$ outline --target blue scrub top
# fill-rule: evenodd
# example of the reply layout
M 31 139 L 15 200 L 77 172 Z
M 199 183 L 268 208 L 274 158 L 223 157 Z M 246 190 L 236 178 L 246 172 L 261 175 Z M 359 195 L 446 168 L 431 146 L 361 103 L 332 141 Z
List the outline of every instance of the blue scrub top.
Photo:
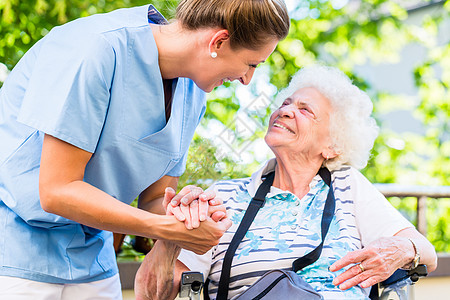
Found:
M 48 134 L 94 154 L 86 166 L 84 180 L 119 200 L 129 204 L 147 187 L 165 175 L 179 176 L 184 172 L 187 151 L 195 130 L 205 112 L 205 94 L 190 79 L 180 78 L 176 81 L 170 119 L 166 123 L 163 85 L 158 62 L 158 52 L 147 16 L 149 5 L 78 19 L 55 28 L 28 51 L 9 75 L 0 92 L 0 275 L 14 276 L 51 283 L 67 283 L 88 282 L 109 277 L 117 273 L 117 268 L 111 233 L 91 228 L 53 214 L 46 213 L 40 206 L 38 186 L 41 153 L 44 134 Z

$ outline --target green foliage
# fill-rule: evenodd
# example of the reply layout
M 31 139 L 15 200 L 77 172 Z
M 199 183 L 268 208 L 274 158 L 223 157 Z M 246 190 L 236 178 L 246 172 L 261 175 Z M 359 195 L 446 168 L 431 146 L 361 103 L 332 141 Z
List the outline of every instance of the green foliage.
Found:
M 1 14 L 0 26 L 0 62 L 4 63 L 10 70 L 13 67 L 28 49 L 37 41 L 47 34 L 52 28 L 77 18 L 99 13 L 108 12 L 118 8 L 128 7 L 142 5 L 149 3 L 147 0 L 74 0 L 29 0 L 25 1 L 13 0 L 0 0 L 0 16 Z M 173 0 L 165 1 L 161 0 L 151 1 L 165 16 L 173 16 L 177 1 Z
M 450 252 L 450 223 L 448 222 L 450 215 L 450 198 L 436 200 L 432 199 L 428 199 L 427 204 L 427 218 L 428 232 L 427 237 L 434 246 L 437 252 Z
M 135 236 L 126 236 L 123 243 L 121 248 L 121 252 L 117 255 L 117 261 L 120 262 L 131 261 L 135 261 L 142 262 L 145 256 L 143 253 L 137 252 L 137 251 L 133 249 L 131 242 L 134 237 Z M 149 239 L 149 242 L 151 242 L 153 247 L 153 240 Z
M 252 175 L 245 171 L 245 166 L 240 164 L 227 155 L 219 160 L 217 157 L 218 151 L 217 147 L 213 145 L 211 141 L 196 135 L 192 141 L 188 155 L 186 168 L 187 170 L 180 178 L 178 186 L 181 188 L 187 185 L 194 185 L 202 187 L 204 189 L 208 188 L 212 183 L 218 180 L 222 180 L 246 177 Z

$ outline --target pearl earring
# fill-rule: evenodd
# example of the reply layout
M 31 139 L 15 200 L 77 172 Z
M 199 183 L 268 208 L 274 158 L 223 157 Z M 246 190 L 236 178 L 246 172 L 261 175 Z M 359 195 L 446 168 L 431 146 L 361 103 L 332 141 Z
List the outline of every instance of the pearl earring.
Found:
M 212 52 L 211 55 L 212 58 L 216 58 L 217 57 L 217 53 L 216 52 Z

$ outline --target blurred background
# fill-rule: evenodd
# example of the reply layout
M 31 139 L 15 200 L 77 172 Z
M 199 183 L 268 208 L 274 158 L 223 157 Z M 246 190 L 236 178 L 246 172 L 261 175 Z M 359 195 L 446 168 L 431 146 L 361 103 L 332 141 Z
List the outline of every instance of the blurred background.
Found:
M 215 180 L 248 176 L 271 155 L 263 140 L 269 114 L 278 104 L 276 99 L 277 91 L 286 87 L 292 75 L 301 67 L 317 61 L 340 68 L 361 88 L 369 94 L 374 104 L 374 114 L 381 129 L 373 150 L 373 155 L 363 173 L 380 188 L 394 205 L 428 237 L 439 253 L 450 252 L 450 147 L 450 1 L 382 0 L 285 0 L 291 16 L 291 28 L 288 37 L 280 43 L 266 62 L 258 67 L 251 84 L 245 87 L 237 83 L 226 83 L 208 95 L 207 111 L 190 149 L 187 169 L 179 185 L 194 184 L 206 187 Z M 147 0 L 0 0 L 0 87 L 10 71 L 27 50 L 54 27 L 77 18 L 120 8 L 148 4 Z M 152 4 L 169 19 L 173 17 L 177 1 L 153 0 Z M 118 259 L 142 259 L 142 255 L 128 248 Z M 440 270 L 450 277 L 450 261 L 446 272 Z

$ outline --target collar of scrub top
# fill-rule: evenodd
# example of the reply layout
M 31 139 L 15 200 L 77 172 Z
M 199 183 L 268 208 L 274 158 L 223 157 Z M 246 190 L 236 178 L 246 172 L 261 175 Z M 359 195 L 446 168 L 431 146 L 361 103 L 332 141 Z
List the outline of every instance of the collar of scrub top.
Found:
M 148 22 L 151 23 L 155 24 L 164 25 L 168 24 L 168 22 L 164 17 L 154 6 L 150 4 L 148 10 Z

